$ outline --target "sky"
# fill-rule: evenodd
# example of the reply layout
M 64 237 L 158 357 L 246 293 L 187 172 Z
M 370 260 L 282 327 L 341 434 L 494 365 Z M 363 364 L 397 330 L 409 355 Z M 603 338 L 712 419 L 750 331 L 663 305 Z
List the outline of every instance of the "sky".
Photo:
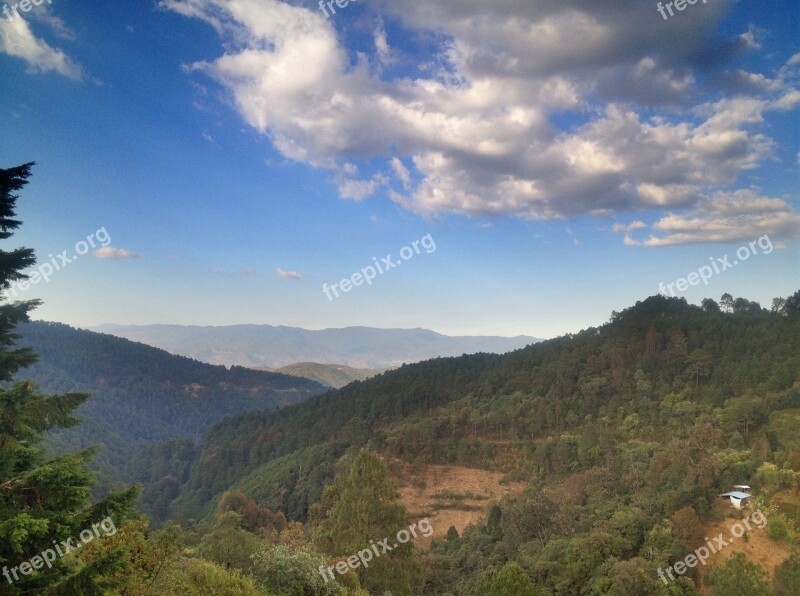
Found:
M 612 313 L 660 292 L 698 302 L 727 293 L 769 304 L 800 289 L 800 5 L 793 1 L 698 0 L 694 4 L 623 0 L 491 0 L 352 0 L 322 8 L 315 2 L 267 0 L 169 0 L 142 2 L 39 0 L 40 5 L 7 3 L 0 19 L 0 168 L 37 162 L 17 205 L 23 227 L 5 246 L 33 246 L 39 258 L 37 283 L 17 289 L 18 299 L 43 299 L 33 317 L 76 325 L 165 323 L 211 325 L 251 323 L 321 328 L 361 325 L 388 328 L 429 328 L 443 333 L 551 337 L 602 324 Z

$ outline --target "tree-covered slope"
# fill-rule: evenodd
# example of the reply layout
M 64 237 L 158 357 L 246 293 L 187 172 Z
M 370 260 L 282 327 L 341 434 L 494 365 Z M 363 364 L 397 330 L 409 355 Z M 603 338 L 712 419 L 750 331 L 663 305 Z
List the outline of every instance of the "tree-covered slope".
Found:
M 410 460 L 428 462 L 451 462 L 504 469 L 527 480 L 543 473 L 565 473 L 592 464 L 609 446 L 608 429 L 621 430 L 648 440 L 666 440 L 675 429 L 696 423 L 699 415 L 720 409 L 730 440 L 740 433 L 746 442 L 774 408 L 794 399 L 800 366 L 800 319 L 761 311 L 756 314 L 708 312 L 679 300 L 655 296 L 613 316 L 612 321 L 601 327 L 537 344 L 504 356 L 478 355 L 433 360 L 401 368 L 279 411 L 235 416 L 216 425 L 207 435 L 175 511 L 193 517 L 213 497 L 270 462 L 314 445 L 327 444 L 337 455 L 349 447 L 369 442 L 391 454 Z M 309 479 L 287 474 L 269 479 L 284 483 L 287 494 Z M 758 415 L 738 421 L 737 407 L 747 411 L 749 399 L 758 399 Z M 296 505 L 286 514 L 302 518 L 308 504 Z
M 497 471 L 525 490 L 514 490 L 493 504 L 478 525 L 446 529 L 446 539 L 434 540 L 429 552 L 420 557 L 425 576 L 414 593 L 472 595 L 504 592 L 510 584 L 530 594 L 695 594 L 703 581 L 696 570 L 664 584 L 657 572 L 675 566 L 704 542 L 703 535 L 729 529 L 734 511 L 718 495 L 738 483 L 749 483 L 770 525 L 754 539 L 770 545 L 766 566 L 779 570 L 774 580 L 751 560 L 740 564 L 742 546 L 731 547 L 737 562 L 703 570 L 714 594 L 724 594 L 724 586 L 744 582 L 767 594 L 767 584 L 790 586 L 798 565 L 786 560 L 798 536 L 800 489 L 800 320 L 800 292 L 782 312 L 768 312 L 742 299 L 720 308 L 712 300 L 699 307 L 657 295 L 611 317 L 610 323 L 503 355 L 479 355 L 434 360 L 408 366 L 277 411 L 244 414 L 223 420 L 208 432 L 194 458 L 169 512 L 180 521 L 213 517 L 223 491 L 241 492 L 260 506 L 306 524 L 307 536 L 317 536 L 332 515 L 330 498 L 348 499 L 333 484 L 359 446 L 368 445 L 389 462 L 406 461 L 404 480 L 414 484 L 413 472 L 433 463 Z M 348 548 L 332 548 L 329 556 L 347 556 Z
M 169 354 L 165 351 L 119 338 L 76 329 L 57 323 L 33 322 L 20 326 L 20 345 L 29 346 L 40 356 L 39 361 L 24 372 L 24 377 L 33 379 L 48 391 L 87 391 L 93 395 L 76 413 L 85 423 L 76 427 L 51 433 L 47 438 L 55 451 L 71 451 L 93 444 L 103 445 L 98 460 L 105 481 L 112 479 L 125 482 L 133 480 L 127 466 L 139 450 L 154 443 L 179 438 L 197 440 L 215 423 L 227 416 L 247 411 L 264 410 L 298 402 L 324 390 L 322 386 L 312 381 L 290 376 L 235 367 L 228 369 Z

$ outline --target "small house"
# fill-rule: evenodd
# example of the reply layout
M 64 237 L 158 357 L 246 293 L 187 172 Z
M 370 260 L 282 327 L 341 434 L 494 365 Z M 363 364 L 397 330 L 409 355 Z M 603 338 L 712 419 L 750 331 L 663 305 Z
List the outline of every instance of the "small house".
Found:
M 728 497 L 733 507 L 737 509 L 741 509 L 747 504 L 749 500 L 753 498 L 753 495 L 742 491 L 736 490 L 738 491 L 733 491 L 724 493 L 719 496 L 724 497 Z

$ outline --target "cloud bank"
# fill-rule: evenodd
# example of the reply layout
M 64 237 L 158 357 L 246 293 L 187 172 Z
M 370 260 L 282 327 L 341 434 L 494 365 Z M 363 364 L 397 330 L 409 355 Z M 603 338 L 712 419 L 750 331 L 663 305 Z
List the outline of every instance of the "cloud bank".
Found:
M 764 123 L 770 114 L 798 109 L 800 58 L 792 56 L 774 73 L 751 73 L 732 66 L 741 55 L 761 49 L 753 30 L 726 39 L 716 32 L 732 0 L 693 5 L 692 18 L 666 24 L 650 4 L 611 0 L 600 5 L 587 0 L 495 1 L 395 0 L 375 3 L 366 9 L 380 12 L 371 52 L 351 52 L 333 23 L 316 10 L 273 0 L 162 0 L 161 7 L 208 23 L 220 35 L 223 50 L 216 59 L 193 63 L 187 70 L 203 73 L 225 87 L 244 122 L 267 136 L 285 157 L 333 172 L 341 197 L 360 201 L 382 190 L 400 206 L 428 217 L 440 213 L 550 220 L 580 216 L 629 217 L 642 224 L 642 213 L 658 213 L 651 238 L 636 242 L 621 223 L 627 243 L 652 246 L 745 239 L 764 232 L 798 238 L 797 214 L 786 200 L 766 198 L 750 188 L 739 188 L 743 176 L 775 156 L 779 148 Z M 386 20 L 435 49 L 427 60 L 398 70 L 389 67 L 407 58 L 383 27 Z

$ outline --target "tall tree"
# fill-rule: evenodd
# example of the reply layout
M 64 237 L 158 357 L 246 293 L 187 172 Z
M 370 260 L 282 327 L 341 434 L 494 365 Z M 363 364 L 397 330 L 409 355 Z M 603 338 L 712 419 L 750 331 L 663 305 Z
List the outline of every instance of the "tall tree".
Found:
M 719 305 L 723 311 L 729 313 L 733 312 L 734 300 L 731 294 L 726 293 L 721 296 Z
M 29 320 L 29 312 L 40 304 L 38 300 L 8 302 L 5 293 L 13 282 L 27 279 L 24 270 L 35 264 L 34 252 L 28 248 L 18 248 L 9 251 L 0 250 L 0 412 L 0 564 L 3 568 L 4 593 L 95 593 L 112 586 L 103 576 L 118 571 L 123 564 L 123 550 L 119 549 L 84 564 L 71 557 L 58 557 L 48 566 L 33 570 L 28 561 L 54 547 L 54 543 L 74 538 L 109 513 L 117 514 L 128 509 L 136 496 L 136 489 L 113 495 L 91 507 L 87 501 L 93 477 L 84 466 L 96 449 L 48 460 L 37 444 L 45 432 L 54 428 L 67 428 L 78 423 L 71 413 L 90 396 L 83 393 L 45 395 L 39 392 L 32 381 L 16 379 L 20 370 L 34 363 L 37 358 L 31 349 L 14 347 L 19 335 L 14 332 L 17 325 Z M 33 162 L 12 168 L 0 170 L 0 240 L 9 239 L 22 222 L 15 219 L 17 192 L 27 184 Z
M 338 476 L 323 496 L 321 509 L 328 512 L 315 534 L 323 547 L 331 556 L 348 557 L 370 548 L 374 543 L 381 556 L 371 559 L 368 568 L 360 567 L 358 572 L 363 585 L 371 593 L 382 593 L 387 590 L 397 594 L 411 594 L 414 587 L 423 581 L 421 566 L 414 558 L 411 541 L 400 545 L 396 538 L 399 531 L 406 530 L 408 513 L 399 500 L 399 494 L 389 475 L 388 469 L 377 453 L 365 447 L 356 454 L 348 471 Z M 376 546 L 384 539 L 392 551 L 385 553 Z
M 706 298 L 701 301 L 701 306 L 704 311 L 710 313 L 717 313 L 721 312 L 720 306 L 714 299 Z
M 771 312 L 780 314 L 784 313 L 786 303 L 786 299 L 781 297 L 774 297 L 772 303 Z
M 800 289 L 791 296 L 785 300 L 783 307 L 783 313 L 790 315 L 795 315 L 800 313 Z
M 699 377 L 707 377 L 710 373 L 710 369 L 712 360 L 710 355 L 705 350 L 699 349 L 695 349 L 687 358 L 687 368 L 686 372 L 689 377 L 695 379 L 695 386 L 699 385 Z

